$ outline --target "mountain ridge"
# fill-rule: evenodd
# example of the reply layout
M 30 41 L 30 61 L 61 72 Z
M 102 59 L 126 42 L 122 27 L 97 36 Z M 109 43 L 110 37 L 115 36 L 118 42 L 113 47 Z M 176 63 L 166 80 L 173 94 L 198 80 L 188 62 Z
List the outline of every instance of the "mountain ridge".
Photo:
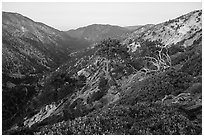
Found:
M 102 40 L 110 37 L 111 38 L 123 38 L 126 34 L 131 32 L 131 31 L 123 27 L 117 26 L 118 25 L 101 24 L 92 24 L 84 27 L 82 27 L 75 29 L 74 29 L 67 31 L 67 34 L 73 37 L 82 38 L 86 39 L 94 43 L 94 42 L 98 42 Z
M 181 39 L 173 45 L 169 44 L 166 37 L 175 37 L 178 29 L 173 30 L 169 32 L 165 30 L 172 27 L 167 27 L 162 33 L 161 31 L 165 23 L 153 25 L 146 25 L 142 26 L 132 33 L 125 35 L 123 31 L 120 33 L 124 36 L 110 38 L 97 42 L 94 46 L 70 53 L 70 59 L 53 71 L 49 72 L 38 78 L 33 85 L 26 85 L 25 81 L 21 82 L 19 87 L 12 79 L 3 86 L 4 91 L 3 111 L 4 116 L 16 116 L 16 121 L 11 125 L 9 130 L 4 130 L 3 134 L 34 134 L 38 135 L 51 134 L 109 134 L 113 135 L 122 134 L 139 135 L 144 134 L 148 135 L 153 134 L 202 134 L 202 50 L 202 29 L 200 25 L 202 18 L 200 18 L 200 12 L 192 12 L 195 16 L 184 16 L 184 19 L 178 18 L 179 22 L 175 19 L 166 22 L 166 26 L 170 26 L 174 23 L 183 24 L 188 27 L 198 28 L 201 32 L 194 30 L 190 33 L 183 31 Z M 17 103 L 19 98 L 28 104 L 19 110 L 23 114 L 19 116 L 13 112 L 13 107 L 5 104 L 10 104 L 9 100 L 4 99 L 9 96 Z M 34 92 L 33 96 L 27 95 L 27 91 Z M 196 23 L 192 25 L 187 21 L 191 20 Z M 183 45 L 188 41 L 188 46 Z M 98 27 L 99 33 L 102 27 Z M 153 31 L 157 34 L 152 35 Z M 19 76 L 18 81 L 22 80 Z M 157 35 L 162 34 L 162 37 Z
M 3 24 L 3 36 L 3 58 L 7 58 L 7 62 L 11 62 L 6 54 L 11 53 L 12 55 L 16 60 L 16 61 L 20 63 L 23 58 L 19 56 L 24 56 L 29 62 L 30 58 L 30 57 L 37 61 L 37 62 L 41 60 L 41 62 L 43 57 L 46 64 L 47 65 L 40 63 L 36 63 L 42 66 L 45 66 L 45 68 L 50 68 L 49 64 L 54 64 L 58 64 L 63 62 L 63 57 L 60 58 L 58 57 L 63 56 L 66 58 L 69 56 L 65 54 L 77 49 L 77 47 L 78 47 L 79 49 L 87 46 L 89 44 L 85 40 L 81 40 L 85 46 L 82 46 L 82 45 L 78 39 L 69 37 L 63 32 L 46 25 L 42 23 L 36 22 L 20 14 L 16 13 L 11 13 L 3 12 L 2 16 L 3 18 L 2 22 Z M 41 53 L 41 55 L 40 59 L 33 51 L 38 52 L 39 56 Z M 46 52 L 54 48 L 56 51 L 54 54 L 54 51 Z M 16 45 L 22 44 L 19 47 L 12 45 L 12 42 Z M 54 59 L 53 56 L 57 56 L 55 58 L 59 58 L 57 63 L 57 60 Z M 77 40 L 79 45 L 83 47 L 77 46 L 77 42 Z M 32 55 L 28 55 L 28 50 Z M 45 54 L 49 54 L 44 59 Z M 29 48 L 33 48 L 32 52 Z M 72 46 L 73 43 L 76 47 Z M 60 49 L 56 49 L 58 47 L 60 47 Z M 40 45 L 38 47 L 35 45 Z M 10 39 L 9 41 L 7 40 Z
M 181 43 L 184 45 L 189 46 L 193 44 L 193 41 L 189 41 L 189 43 L 182 43 L 182 40 L 186 39 L 191 39 L 191 37 L 195 37 L 195 39 L 199 39 L 199 38 L 202 34 L 202 22 L 199 20 L 202 20 L 202 10 L 197 10 L 178 17 L 174 19 L 172 19 L 168 21 L 157 24 L 145 30 L 144 33 L 142 30 L 141 32 L 136 30 L 136 31 L 131 34 L 127 40 L 129 39 L 137 41 L 137 39 L 142 39 L 146 40 L 159 41 L 161 40 L 162 43 L 170 46 L 180 42 Z M 194 34 L 197 33 L 199 34 Z

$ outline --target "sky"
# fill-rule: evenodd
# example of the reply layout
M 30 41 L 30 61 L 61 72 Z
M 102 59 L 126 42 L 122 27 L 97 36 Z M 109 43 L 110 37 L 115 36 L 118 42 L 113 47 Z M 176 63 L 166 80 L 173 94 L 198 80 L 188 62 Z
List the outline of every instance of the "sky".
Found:
M 202 9 L 202 2 L 162 2 L 164 3 L 158 2 L 143 2 L 145 3 L 139 2 L 121 2 L 113 3 L 115 2 L 102 3 L 96 2 L 98 3 L 84 2 L 85 3 L 80 2 L 76 3 L 66 2 L 56 2 L 52 3 L 46 2 L 2 2 L 2 10 L 9 12 L 16 12 L 30 18 L 35 21 L 44 23 L 50 26 L 60 30 L 65 31 L 72 29 L 74 29 L 92 24 L 107 24 L 123 26 L 129 26 L 151 24 L 155 24 L 163 22 L 177 17 L 195 10 Z

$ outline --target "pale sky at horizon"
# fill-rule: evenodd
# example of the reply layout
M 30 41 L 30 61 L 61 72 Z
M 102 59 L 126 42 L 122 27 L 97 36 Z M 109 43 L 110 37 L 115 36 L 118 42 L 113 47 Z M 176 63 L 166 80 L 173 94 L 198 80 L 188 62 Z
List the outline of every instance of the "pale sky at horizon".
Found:
M 2 10 L 9 12 L 16 12 L 21 14 L 35 21 L 44 23 L 59 30 L 66 31 L 70 29 L 74 29 L 92 24 L 106 24 L 124 26 L 140 25 L 151 24 L 155 24 L 163 22 L 177 17 L 195 10 L 202 9 L 202 3 L 200 2 L 152 2 L 154 3 L 148 2 L 138 2 L 132 3 L 128 2 L 118 3 L 95 3 L 91 2 L 81 3 L 59 2 L 54 3 L 42 2 L 20 2 L 16 3 L 12 2 L 2 2 Z

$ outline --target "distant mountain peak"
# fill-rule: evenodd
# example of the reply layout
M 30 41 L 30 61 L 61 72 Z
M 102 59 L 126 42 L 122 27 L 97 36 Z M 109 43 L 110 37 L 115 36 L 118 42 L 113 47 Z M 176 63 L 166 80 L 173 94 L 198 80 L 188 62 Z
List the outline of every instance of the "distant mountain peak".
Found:
M 120 39 L 126 37 L 131 31 L 126 28 L 115 25 L 103 24 L 92 24 L 87 26 L 78 28 L 78 29 L 66 31 L 68 32 L 66 33 L 72 37 L 82 38 L 86 39 L 91 42 L 96 43 L 94 42 L 98 42 L 107 38 L 116 38 Z

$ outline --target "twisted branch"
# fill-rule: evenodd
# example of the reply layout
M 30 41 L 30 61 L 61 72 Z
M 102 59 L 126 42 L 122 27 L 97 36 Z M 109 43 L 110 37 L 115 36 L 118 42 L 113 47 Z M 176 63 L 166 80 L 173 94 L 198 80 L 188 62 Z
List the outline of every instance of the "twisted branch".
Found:
M 171 65 L 171 59 L 169 55 L 168 56 L 168 52 L 167 48 L 166 47 L 158 46 L 160 45 L 156 46 L 162 48 L 158 51 L 158 55 L 156 57 L 152 57 L 146 56 L 142 58 L 144 59 L 148 59 L 146 60 L 147 62 L 144 67 L 140 70 L 138 71 L 143 71 L 145 74 L 155 72 L 162 71 L 170 67 Z M 150 69 L 147 65 L 148 61 L 150 63 L 158 69 Z M 166 53 L 163 53 L 163 51 L 164 47 L 167 51 Z

